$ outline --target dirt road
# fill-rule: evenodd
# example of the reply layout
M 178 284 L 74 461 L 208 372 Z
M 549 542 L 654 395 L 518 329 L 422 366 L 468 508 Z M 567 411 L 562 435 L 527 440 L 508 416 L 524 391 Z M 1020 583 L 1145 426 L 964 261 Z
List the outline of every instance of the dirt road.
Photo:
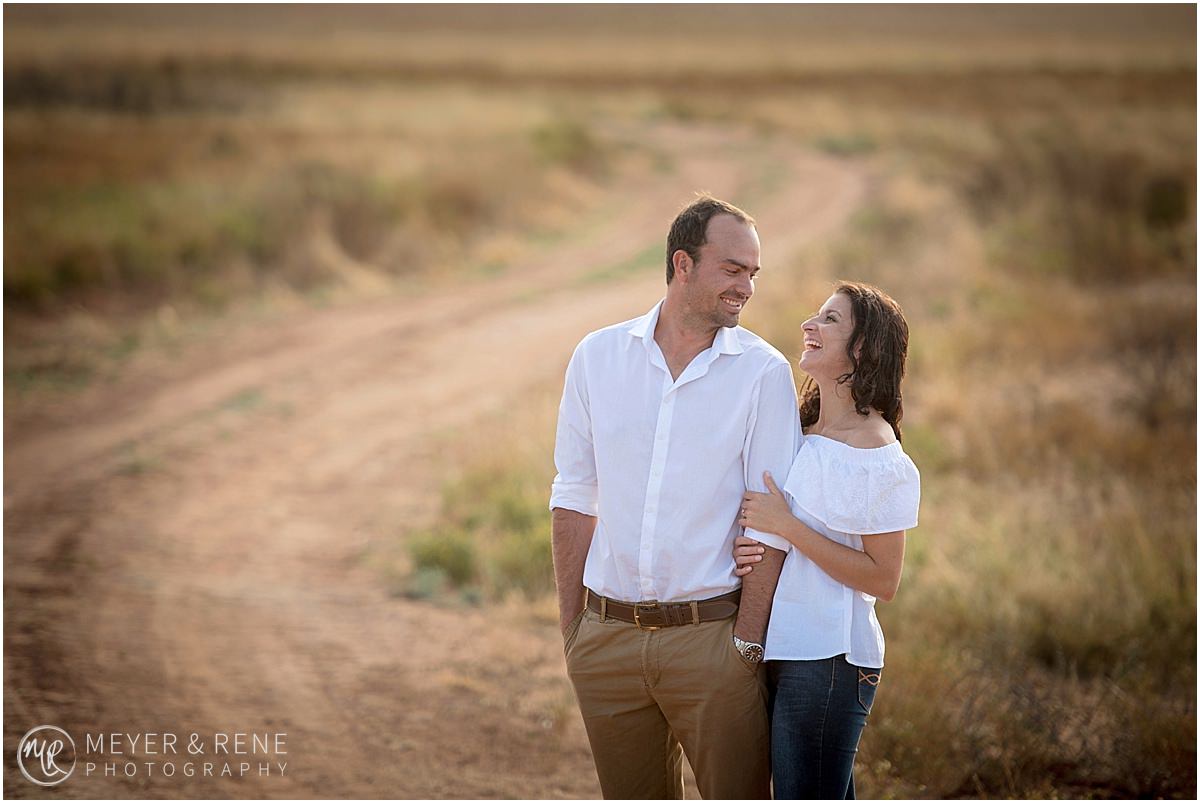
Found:
M 521 268 L 457 285 L 351 304 L 223 333 L 188 346 L 178 357 L 137 360 L 120 380 L 88 389 L 54 407 L 18 401 L 5 410 L 5 795 L 11 797 L 594 797 L 599 792 L 553 626 L 480 608 L 456 610 L 392 597 L 360 556 L 435 511 L 440 480 L 429 468 L 440 434 L 462 430 L 561 373 L 573 345 L 588 330 L 643 313 L 662 294 L 661 274 L 633 272 L 590 283 L 581 279 L 661 241 L 671 213 L 697 187 L 731 195 L 762 183 L 761 200 L 749 210 L 759 219 L 765 258 L 775 262 L 842 225 L 866 192 L 860 171 L 838 160 L 753 143 L 737 133 L 664 131 L 678 157 L 675 173 L 617 179 L 603 210 Z M 82 734 L 149 733 L 218 733 L 286 733 L 286 771 L 259 776 L 257 767 L 243 777 L 163 776 L 163 763 L 190 757 L 141 753 L 115 757 L 116 776 L 105 777 L 103 759 L 85 776 Z M 16 741 L 34 724 L 56 724 L 75 736 L 81 760 L 70 780 L 50 789 L 33 786 L 16 769 Z M 230 757 L 206 753 L 218 766 Z M 127 760 L 140 768 L 127 778 Z

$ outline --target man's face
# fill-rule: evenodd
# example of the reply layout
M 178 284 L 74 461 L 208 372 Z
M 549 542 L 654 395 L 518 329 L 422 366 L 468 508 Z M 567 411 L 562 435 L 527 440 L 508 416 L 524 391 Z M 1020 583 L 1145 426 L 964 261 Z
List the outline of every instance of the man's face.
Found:
M 754 279 L 759 270 L 760 248 L 759 239 L 755 228 L 726 213 L 712 217 L 706 231 L 706 242 L 700 249 L 698 259 L 684 278 L 684 298 L 688 316 L 700 325 L 716 327 L 732 327 L 738 325 L 740 313 L 754 292 Z

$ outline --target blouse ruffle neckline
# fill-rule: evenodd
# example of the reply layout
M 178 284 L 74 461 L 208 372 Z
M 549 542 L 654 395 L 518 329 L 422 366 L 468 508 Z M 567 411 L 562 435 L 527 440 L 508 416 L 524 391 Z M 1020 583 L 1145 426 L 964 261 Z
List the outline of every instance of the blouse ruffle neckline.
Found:
M 916 526 L 920 491 L 919 472 L 898 441 L 880 447 L 860 448 L 819 435 L 805 434 L 784 488 L 800 508 L 832 530 L 845 533 L 869 534 L 911 529 Z

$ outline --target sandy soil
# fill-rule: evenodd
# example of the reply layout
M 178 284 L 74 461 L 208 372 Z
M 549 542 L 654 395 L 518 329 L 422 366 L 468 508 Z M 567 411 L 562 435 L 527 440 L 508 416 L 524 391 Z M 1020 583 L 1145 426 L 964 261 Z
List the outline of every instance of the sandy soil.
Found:
M 759 219 L 765 256 L 776 262 L 842 225 L 867 191 L 862 172 L 844 161 L 756 145 L 734 133 L 667 131 L 678 160 L 674 175 L 629 176 L 611 186 L 611 212 L 543 250 L 532 264 L 471 283 L 339 306 L 229 331 L 190 345 L 177 356 L 139 359 L 115 382 L 94 386 L 52 405 L 31 398 L 8 404 L 5 421 L 5 795 L 11 797 L 594 797 L 600 794 L 552 624 L 485 607 L 463 609 L 394 598 L 361 556 L 436 510 L 441 479 L 430 470 L 440 442 L 560 375 L 576 341 L 591 329 L 643 313 L 663 292 L 659 273 L 583 283 L 579 278 L 662 241 L 670 215 L 696 187 L 727 194 L 772 173 L 771 188 L 750 211 Z M 56 724 L 75 735 L 115 732 L 286 733 L 286 773 L 266 776 L 167 778 L 143 767 L 132 777 L 76 774 L 48 791 L 25 782 L 14 761 L 17 741 L 34 724 Z M 124 760 L 185 762 L 189 757 L 142 755 Z

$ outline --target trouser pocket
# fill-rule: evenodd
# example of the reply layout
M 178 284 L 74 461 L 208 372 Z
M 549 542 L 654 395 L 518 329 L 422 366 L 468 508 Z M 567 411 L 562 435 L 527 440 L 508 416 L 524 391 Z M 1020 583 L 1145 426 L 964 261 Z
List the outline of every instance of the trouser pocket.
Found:
M 857 690 L 858 702 L 863 713 L 869 715 L 871 710 L 878 686 L 881 679 L 881 669 L 856 667 L 858 677 Z
M 738 649 L 734 640 L 733 633 L 736 617 L 725 620 L 725 626 L 720 629 L 722 639 L 727 653 L 740 667 L 751 675 L 757 675 L 762 663 L 747 660 Z
M 583 608 L 569 624 L 564 634 L 564 654 L 568 653 L 575 640 L 587 609 Z

